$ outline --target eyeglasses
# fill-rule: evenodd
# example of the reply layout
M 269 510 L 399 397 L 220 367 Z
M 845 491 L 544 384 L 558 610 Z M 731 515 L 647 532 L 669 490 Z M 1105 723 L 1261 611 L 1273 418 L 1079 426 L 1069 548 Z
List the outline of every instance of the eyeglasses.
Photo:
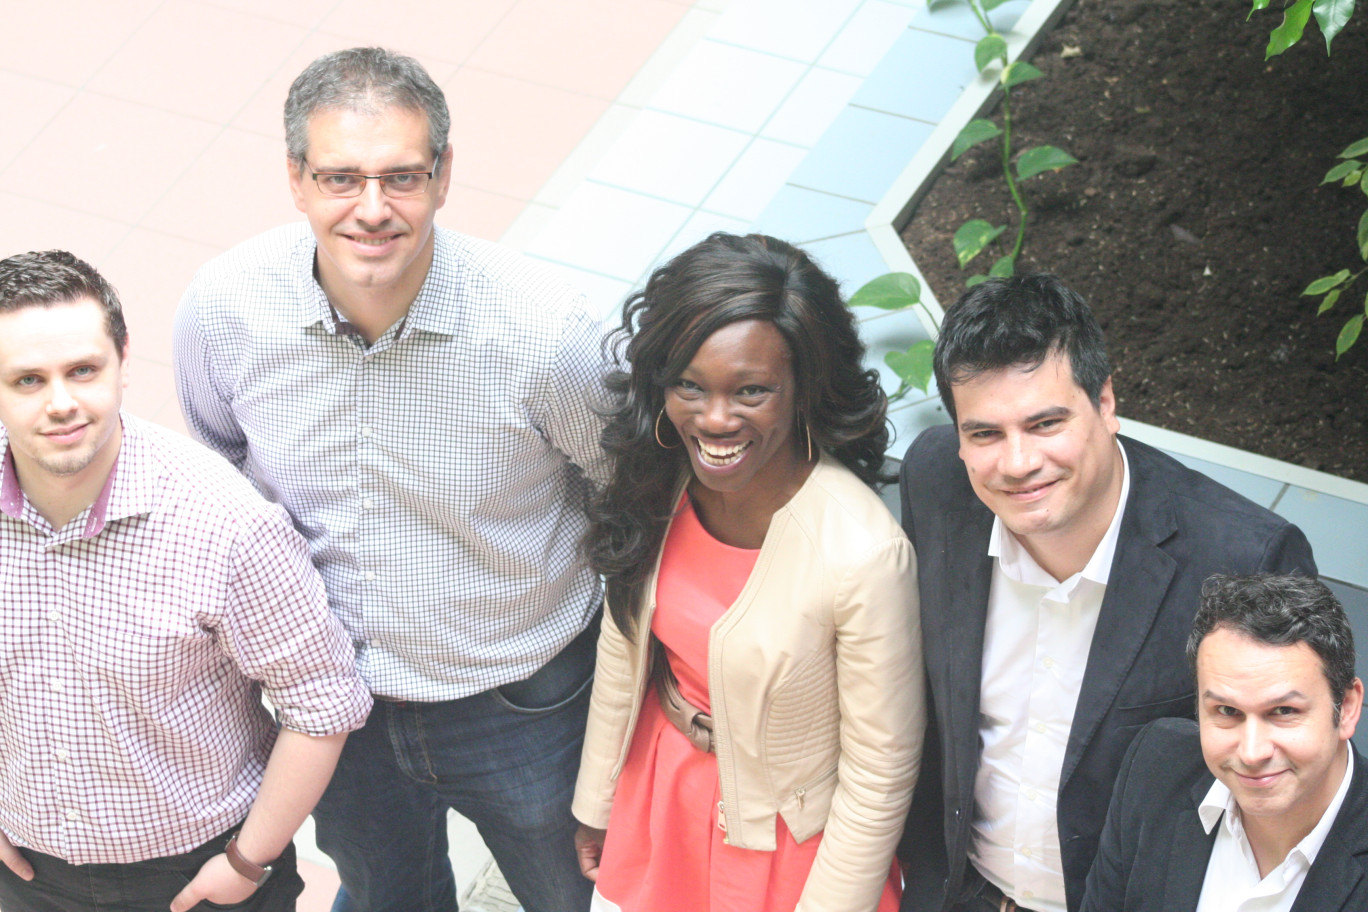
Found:
M 320 192 L 325 196 L 335 198 L 354 198 L 361 194 L 368 180 L 378 180 L 385 196 L 392 198 L 409 198 L 421 195 L 427 188 L 435 173 L 436 167 L 428 171 L 399 172 L 376 175 L 367 175 L 349 172 L 316 172 L 305 162 Z

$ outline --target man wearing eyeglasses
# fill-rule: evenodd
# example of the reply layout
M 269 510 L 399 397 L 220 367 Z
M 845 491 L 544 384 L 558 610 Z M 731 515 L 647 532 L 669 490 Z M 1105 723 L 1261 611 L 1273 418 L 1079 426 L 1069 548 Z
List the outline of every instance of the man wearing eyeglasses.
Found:
M 586 314 L 581 297 L 507 250 L 433 226 L 450 184 L 449 114 L 441 91 L 416 61 L 376 48 L 358 48 L 325 55 L 295 79 L 285 106 L 289 186 L 309 224 L 278 228 L 218 258 L 202 270 L 183 299 L 176 323 L 176 377 L 183 410 L 191 430 L 237 465 L 267 496 L 284 504 L 305 537 L 377 702 L 367 726 L 352 736 L 316 814 L 318 843 L 336 861 L 342 882 L 337 910 L 457 909 L 446 838 L 448 807 L 474 821 L 526 912 L 587 909 L 591 885 L 578 874 L 569 808 L 582 740 L 601 592 L 579 549 L 590 482 L 601 477 L 600 423 L 592 404 L 600 386 L 599 325 Z

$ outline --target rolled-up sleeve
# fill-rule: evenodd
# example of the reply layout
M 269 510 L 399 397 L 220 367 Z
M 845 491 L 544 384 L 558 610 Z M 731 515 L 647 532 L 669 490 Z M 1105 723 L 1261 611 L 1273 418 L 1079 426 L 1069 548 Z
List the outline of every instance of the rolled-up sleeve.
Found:
M 356 670 L 354 644 L 328 606 L 323 584 L 311 562 L 306 543 L 294 529 L 284 509 L 273 505 L 252 525 L 240 531 L 233 547 L 230 591 L 217 630 L 223 649 L 248 678 L 259 681 L 284 727 L 317 737 L 355 730 L 363 725 L 372 705 L 371 693 Z

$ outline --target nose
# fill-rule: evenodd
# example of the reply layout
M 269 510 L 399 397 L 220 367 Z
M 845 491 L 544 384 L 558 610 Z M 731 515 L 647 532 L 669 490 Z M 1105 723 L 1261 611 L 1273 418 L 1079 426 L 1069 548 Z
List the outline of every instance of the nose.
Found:
M 71 412 L 77 407 L 77 403 L 71 394 L 67 384 L 60 379 L 54 379 L 49 386 L 49 396 L 46 409 L 50 416 L 63 415 Z
M 695 424 L 702 433 L 713 436 L 724 436 L 733 432 L 739 428 L 740 420 L 733 412 L 730 399 L 725 396 L 713 395 L 706 398 L 696 419 Z
M 355 209 L 357 220 L 369 225 L 379 225 L 385 222 L 390 214 L 390 207 L 389 198 L 383 192 L 380 180 L 367 180 L 360 195 L 356 198 Z
M 1238 760 L 1246 770 L 1257 771 L 1264 767 L 1272 758 L 1274 751 L 1273 744 L 1263 723 L 1256 719 L 1246 719 L 1241 732 L 1238 748 Z
M 1006 477 L 1020 479 L 1028 477 L 1041 468 L 1042 460 L 1040 452 L 1030 435 L 1013 433 L 1006 436 L 1000 462 L 1000 472 Z

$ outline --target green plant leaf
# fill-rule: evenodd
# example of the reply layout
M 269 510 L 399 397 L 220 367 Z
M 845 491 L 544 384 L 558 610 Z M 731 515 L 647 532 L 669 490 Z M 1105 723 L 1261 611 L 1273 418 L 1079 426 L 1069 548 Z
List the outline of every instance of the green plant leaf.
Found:
M 985 12 L 990 11 L 996 8 L 1009 0 L 982 0 L 981 4 Z
M 954 234 L 953 245 L 961 270 L 990 243 L 1005 231 L 1006 225 L 995 227 L 985 220 L 973 219 L 961 225 Z
M 1358 169 L 1362 163 L 1354 160 L 1338 163 L 1327 172 L 1320 184 L 1332 183 L 1339 180 Z
M 934 371 L 933 366 L 934 343 L 927 339 L 913 344 L 906 352 L 890 352 L 885 355 L 885 362 L 905 384 L 918 388 L 923 392 L 927 392 Z
M 1023 61 L 1016 61 L 1005 68 L 1000 79 L 1004 88 L 1011 88 L 1023 83 L 1043 76 L 1042 72 L 1034 66 Z
M 1352 187 L 1360 183 L 1364 175 L 1364 169 L 1361 168 L 1349 174 L 1344 180 L 1342 186 L 1346 188 Z
M 1336 360 L 1356 342 L 1361 332 L 1364 320 L 1364 314 L 1359 314 L 1347 321 L 1338 336 L 1336 342 Z
M 1357 228 L 1357 241 L 1361 255 L 1364 260 L 1368 261 L 1368 210 L 1365 210 Z
M 1344 159 L 1354 158 L 1368 153 L 1368 136 L 1349 146 L 1336 157 Z
M 1365 195 L 1368 195 L 1368 180 L 1361 180 L 1359 186 L 1364 191 Z
M 1010 253 L 998 259 L 990 269 L 989 275 L 993 277 L 1011 277 L 1014 273 L 1014 258 Z
M 944 8 L 959 5 L 963 0 L 928 0 L 927 9 L 932 13 Z
M 1334 289 L 1327 294 L 1318 308 L 1317 312 L 1317 316 L 1319 316 L 1332 308 L 1338 300 L 1341 293 L 1341 289 Z
M 990 276 L 982 274 L 975 274 L 967 279 L 965 284 L 967 289 L 972 288 L 989 280 Z
M 1247 22 L 1254 12 L 1265 9 L 1269 4 L 1270 0 L 1254 0 L 1249 14 L 1247 17 Z
M 1350 270 L 1343 269 L 1332 275 L 1320 278 L 1314 281 L 1302 292 L 1302 296 L 1312 296 L 1324 293 L 1342 284 L 1350 275 Z
M 975 48 L 974 55 L 976 67 L 980 73 L 994 62 L 1000 60 L 1005 63 L 1005 59 L 1007 48 L 1006 42 L 999 34 L 991 33 L 979 40 Z
M 1301 39 L 1312 9 L 1313 0 L 1297 0 L 1292 6 L 1285 9 L 1282 23 L 1270 33 L 1270 38 L 1266 51 L 1266 60 L 1283 53 Z
M 980 143 L 1001 135 L 1002 131 L 993 121 L 986 119 L 975 119 L 965 126 L 956 137 L 952 146 L 951 160 L 954 161 L 970 148 Z
M 1063 150 L 1053 146 L 1045 145 L 1025 150 L 1017 159 L 1016 164 L 1018 179 L 1023 180 L 1047 171 L 1056 171 L 1076 163 L 1076 159 Z
M 889 311 L 901 310 L 920 303 L 921 286 L 917 278 L 909 273 L 889 273 L 871 280 L 854 293 L 849 300 L 849 305 L 853 307 L 864 306 Z
M 1326 43 L 1327 56 L 1330 56 L 1331 44 L 1333 39 L 1350 19 L 1354 10 L 1355 0 L 1314 0 L 1313 11 L 1321 30 Z

